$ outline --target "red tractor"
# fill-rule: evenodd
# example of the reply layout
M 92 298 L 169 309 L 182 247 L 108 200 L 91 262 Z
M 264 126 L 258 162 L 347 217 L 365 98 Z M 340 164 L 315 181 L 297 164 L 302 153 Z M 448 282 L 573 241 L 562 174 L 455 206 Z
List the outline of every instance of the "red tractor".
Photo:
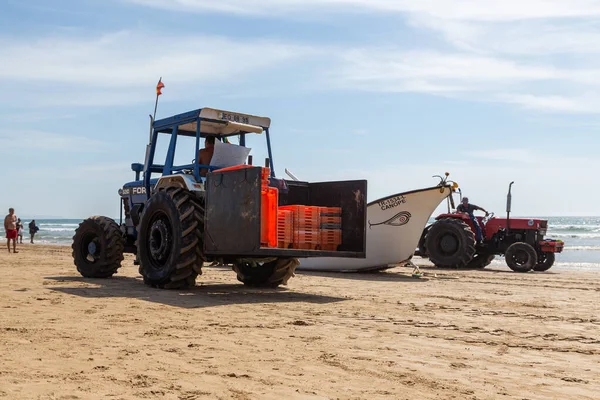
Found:
M 497 254 L 505 257 L 507 265 L 515 272 L 546 271 L 555 263 L 555 253 L 561 253 L 564 245 L 562 241 L 544 238 L 547 231 L 548 224 L 547 220 L 533 218 L 510 218 L 511 204 L 511 181 L 507 198 L 507 218 L 495 218 L 493 212 L 486 217 L 474 217 L 481 229 L 482 239 L 481 243 L 476 242 L 475 228 L 473 222 L 468 214 L 459 212 L 450 212 L 437 216 L 435 222 L 425 228 L 419 242 L 419 249 L 415 254 L 424 257 L 428 257 L 435 266 L 449 268 L 483 268 L 490 264 Z

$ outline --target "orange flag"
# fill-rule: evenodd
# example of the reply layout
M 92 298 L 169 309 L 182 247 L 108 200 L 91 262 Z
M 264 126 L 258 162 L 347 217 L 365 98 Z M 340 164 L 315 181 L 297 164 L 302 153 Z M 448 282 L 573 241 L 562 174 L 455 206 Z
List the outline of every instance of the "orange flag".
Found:
M 162 82 L 162 78 L 160 78 L 158 83 L 156 87 L 156 92 L 158 97 L 159 96 L 162 94 L 161 89 L 164 88 L 165 85 Z

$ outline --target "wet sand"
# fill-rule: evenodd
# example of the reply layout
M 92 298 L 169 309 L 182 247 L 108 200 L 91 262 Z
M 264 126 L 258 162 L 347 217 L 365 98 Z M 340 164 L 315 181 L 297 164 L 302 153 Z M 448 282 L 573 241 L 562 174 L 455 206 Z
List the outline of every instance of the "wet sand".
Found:
M 372 274 L 297 273 L 283 289 L 249 289 L 238 283 L 231 269 L 209 266 L 197 281 L 199 286 L 189 291 L 166 291 L 145 287 L 129 255 L 116 276 L 105 280 L 84 279 L 75 270 L 68 247 L 24 245 L 17 254 L 0 253 L 0 398 L 18 399 L 378 399 L 597 399 L 600 392 L 600 281 L 595 273 L 552 269 L 546 273 L 515 274 L 500 266 L 480 271 L 450 271 L 423 267 L 423 278 L 411 278 L 411 268 L 403 267 Z

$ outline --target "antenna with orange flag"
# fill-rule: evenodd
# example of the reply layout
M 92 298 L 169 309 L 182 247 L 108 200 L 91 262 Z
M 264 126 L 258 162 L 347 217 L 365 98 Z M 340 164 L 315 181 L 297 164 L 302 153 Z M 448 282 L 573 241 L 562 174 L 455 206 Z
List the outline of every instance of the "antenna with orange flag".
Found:
M 154 121 L 156 113 L 157 109 L 158 99 L 161 94 L 162 94 L 161 89 L 165 86 L 162 82 L 162 77 L 160 77 L 156 87 L 156 96 L 155 107 L 154 112 L 153 119 Z
M 144 173 L 144 183 L 146 187 L 146 197 L 148 200 L 150 191 L 149 188 L 149 175 L 148 173 L 149 159 L 152 143 L 153 129 L 153 125 L 155 118 L 157 109 L 158 101 L 159 96 L 162 94 L 161 89 L 165 86 L 162 82 L 162 77 L 160 77 L 156 87 L 156 95 L 155 106 L 153 115 L 149 115 L 150 119 L 150 126 L 149 139 L 148 143 L 146 147 L 146 152 L 143 171 Z

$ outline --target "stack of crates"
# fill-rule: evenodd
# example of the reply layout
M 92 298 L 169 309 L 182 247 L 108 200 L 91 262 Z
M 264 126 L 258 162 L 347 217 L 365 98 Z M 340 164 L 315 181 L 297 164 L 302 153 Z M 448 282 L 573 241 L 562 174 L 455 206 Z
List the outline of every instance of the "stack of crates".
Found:
M 341 210 L 339 207 L 319 207 L 320 231 L 320 249 L 328 251 L 337 251 L 342 242 Z
M 293 229 L 294 215 L 292 211 L 279 208 L 277 214 L 278 247 L 281 248 L 289 248 L 293 241 Z
M 315 250 L 319 247 L 321 234 L 320 229 L 320 218 L 319 213 L 320 207 L 300 205 L 280 206 L 279 210 L 291 211 L 293 215 L 293 226 L 292 230 L 293 234 L 292 243 L 292 248 L 296 249 Z

